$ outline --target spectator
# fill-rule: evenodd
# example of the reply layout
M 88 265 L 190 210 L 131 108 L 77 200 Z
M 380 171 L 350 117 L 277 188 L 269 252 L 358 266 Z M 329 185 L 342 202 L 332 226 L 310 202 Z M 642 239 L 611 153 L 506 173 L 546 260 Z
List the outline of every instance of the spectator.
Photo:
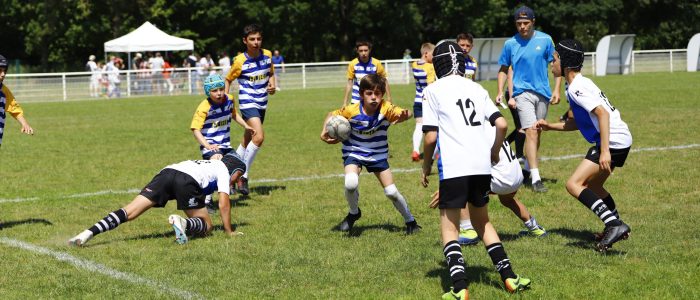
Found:
M 276 89 L 277 91 L 281 90 L 280 71 L 285 73 L 284 58 L 284 57 L 280 55 L 280 54 L 279 50 L 274 50 L 273 55 L 271 59 L 275 70 L 274 74 L 276 85 Z
M 198 72 L 194 69 L 192 68 L 196 68 L 198 63 L 198 59 L 196 53 L 192 52 L 186 59 L 183 63 L 183 67 L 190 68 L 188 71 L 189 72 L 189 76 L 191 93 L 196 94 L 197 92 L 197 83 L 199 80 Z
M 97 65 L 95 61 L 96 58 L 95 55 L 90 55 L 89 60 L 86 65 L 86 70 L 91 72 L 91 75 L 89 87 L 90 97 L 96 98 L 99 97 L 100 72 L 100 70 Z
M 405 49 L 404 54 L 403 52 L 403 57 L 401 57 L 405 60 L 409 60 L 413 58 L 411 56 L 410 53 L 411 55 L 411 50 L 409 49 Z
M 158 95 L 162 94 L 163 80 L 163 71 L 164 61 L 160 53 L 161 52 L 156 52 L 155 57 L 149 58 L 149 66 L 151 70 L 152 79 L 152 83 L 156 88 Z
M 220 57 L 220 58 L 218 61 L 219 66 L 222 67 L 222 73 L 224 76 L 227 75 L 230 69 L 231 63 L 231 61 L 229 57 L 226 53 L 227 52 L 221 52 Z
M 538 168 L 538 150 L 540 142 L 541 131 L 531 127 L 539 120 L 546 119 L 549 103 L 558 105 L 561 81 L 561 77 L 556 77 L 554 89 L 550 91 L 548 72 L 548 65 L 553 61 L 554 45 L 551 37 L 543 32 L 534 30 L 535 18 L 534 10 L 526 6 L 521 6 L 515 11 L 514 18 L 516 28 L 518 33 L 505 42 L 499 61 L 501 66 L 498 75 L 498 92 L 495 103 L 501 104 L 503 96 L 503 87 L 506 82 L 509 67 L 513 66 L 513 85 L 514 89 L 512 97 L 508 102 L 509 107 L 517 109 L 522 128 L 526 131 L 525 149 L 528 165 L 529 163 L 532 187 L 535 192 L 546 192 L 547 188 L 543 185 Z
M 139 79 L 140 76 L 139 73 L 140 66 L 143 60 L 142 55 L 141 53 L 137 53 L 136 52 L 134 60 L 133 59 L 131 69 L 136 71 L 134 72 L 136 73 L 130 73 L 132 74 L 128 75 L 134 78 L 133 82 L 133 93 L 136 94 L 141 94 L 143 89 L 143 83 L 140 82 Z
M 150 95 L 152 93 L 151 74 L 149 68 L 149 62 L 151 59 L 151 54 L 147 54 L 148 58 L 142 60 L 139 66 L 139 79 L 141 82 L 143 86 L 143 93 L 146 94 Z
M 114 56 L 110 56 L 110 61 L 106 64 L 105 68 L 105 72 L 107 75 L 108 83 L 107 96 L 110 98 L 115 97 L 119 98 L 121 96 L 120 85 L 120 80 L 119 76 L 120 68 L 122 65 L 122 60 Z
M 174 91 L 174 87 L 173 83 L 171 79 L 171 75 L 173 71 L 171 66 L 168 61 L 164 61 L 163 66 L 163 71 L 162 75 L 164 80 L 164 85 L 162 86 L 166 87 L 168 95 L 172 95 L 173 91 Z

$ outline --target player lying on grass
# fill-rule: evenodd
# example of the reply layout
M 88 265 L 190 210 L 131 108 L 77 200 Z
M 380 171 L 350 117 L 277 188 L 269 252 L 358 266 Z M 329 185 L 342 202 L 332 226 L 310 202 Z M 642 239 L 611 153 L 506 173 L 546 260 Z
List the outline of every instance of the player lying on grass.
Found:
M 406 226 L 406 233 L 411 234 L 419 231 L 420 227 L 411 213 L 404 197 L 397 189 L 388 162 L 388 129 L 390 125 L 402 122 L 412 117 L 410 112 L 383 100 L 386 86 L 386 79 L 376 74 L 368 74 L 360 80 L 360 93 L 362 101 L 344 107 L 329 113 L 325 120 L 320 139 L 329 144 L 334 144 L 341 141 L 330 137 L 325 125 L 332 116 L 339 115 L 349 120 L 352 129 L 349 139 L 343 142 L 342 151 L 345 169 L 345 194 L 349 207 L 349 213 L 339 225 L 340 231 L 351 231 L 355 222 L 362 216 L 358 205 L 359 201 L 359 175 L 363 167 L 375 174 L 384 189 L 385 194 L 392 202 L 398 212 L 403 216 Z
M 23 111 L 17 102 L 14 96 L 9 89 L 3 82 L 7 73 L 8 65 L 8 61 L 4 56 L 0 55 L 0 144 L 1 146 L 7 112 L 10 114 L 21 124 L 21 132 L 31 135 L 34 133 L 33 129 L 24 117 Z
M 487 205 L 491 181 L 491 166 L 500 162 L 499 154 L 507 128 L 507 123 L 491 100 L 486 90 L 477 83 L 464 77 L 465 65 L 463 52 L 456 43 L 449 41 L 438 43 L 433 53 L 433 62 L 438 80 L 424 89 L 423 109 L 424 153 L 432 153 L 437 145 L 440 157 L 438 163 L 440 200 L 440 225 L 443 251 L 454 288 L 443 295 L 443 299 L 467 299 L 466 267 L 458 241 L 458 233 L 461 209 L 468 207 L 475 228 L 484 242 L 487 251 L 507 290 L 512 293 L 528 288 L 531 281 L 514 273 L 509 259 L 495 229 L 489 220 Z M 431 156 L 425 156 L 423 164 L 421 182 L 424 187 L 428 186 L 433 160 Z M 484 129 L 486 121 L 496 128 L 495 137 Z
M 532 127 L 535 129 L 565 131 L 579 130 L 585 139 L 590 143 L 596 143 L 588 151 L 585 157 L 568 180 L 566 184 L 567 191 L 584 205 L 595 213 L 606 226 L 596 245 L 598 251 L 604 252 L 620 239 L 626 239 L 630 232 L 629 226 L 622 222 L 616 209 L 616 205 L 611 195 L 603 186 L 605 182 L 615 167 L 623 167 L 632 143 L 632 136 L 627 125 L 621 118 L 620 112 L 611 104 L 603 92 L 589 79 L 580 74 L 584 59 L 584 51 L 580 42 L 573 40 L 564 40 L 556 45 L 552 72 L 555 77 L 563 76 L 567 83 L 566 94 L 574 117 L 562 122 L 550 125 L 546 120 L 540 120 Z
M 232 151 L 230 140 L 231 125 L 231 121 L 234 120 L 249 133 L 254 136 L 256 131 L 246 123 L 240 115 L 236 113 L 235 106 L 232 95 L 226 94 L 224 90 L 225 84 L 224 78 L 218 74 L 211 74 L 203 82 L 203 87 L 207 98 L 202 101 L 198 106 L 195 112 L 190 126 L 195 140 L 199 143 L 199 147 L 202 154 L 202 158 L 206 160 L 211 159 L 219 160 Z M 205 204 L 209 213 L 213 214 L 215 209 L 213 206 L 212 195 L 206 195 Z
M 523 182 L 524 178 L 519 162 L 512 150 L 508 142 L 504 141 L 499 151 L 499 162 L 491 167 L 491 172 L 490 193 L 498 195 L 501 204 L 510 209 L 523 223 L 527 229 L 520 232 L 521 235 L 530 235 L 538 237 L 545 236 L 547 233 L 543 227 L 538 224 L 536 218 L 530 213 L 525 205 L 514 196 Z M 468 209 L 462 208 L 460 216 L 460 228 L 458 242 L 462 245 L 468 245 L 477 244 L 479 240 L 477 232 L 475 231 L 471 222 Z M 439 190 L 433 196 L 430 206 L 432 208 L 437 208 L 439 201 Z M 486 129 L 495 139 L 495 128 L 486 122 Z
M 110 213 L 91 227 L 67 241 L 69 245 L 82 246 L 96 235 L 116 228 L 122 223 L 133 220 L 152 207 L 164 207 L 169 200 L 175 199 L 177 203 L 177 209 L 185 212 L 187 219 L 175 214 L 169 216 L 169 221 L 175 232 L 177 244 L 185 244 L 188 240 L 187 235 L 204 235 L 210 233 L 213 229 L 213 223 L 204 206 L 204 199 L 206 195 L 218 190 L 219 194 L 219 208 L 224 230 L 228 235 L 235 235 L 231 225 L 229 192 L 232 184 L 245 170 L 245 165 L 235 154 L 226 154 L 221 160 L 191 160 L 169 165 L 160 171 L 132 202 L 120 209 Z

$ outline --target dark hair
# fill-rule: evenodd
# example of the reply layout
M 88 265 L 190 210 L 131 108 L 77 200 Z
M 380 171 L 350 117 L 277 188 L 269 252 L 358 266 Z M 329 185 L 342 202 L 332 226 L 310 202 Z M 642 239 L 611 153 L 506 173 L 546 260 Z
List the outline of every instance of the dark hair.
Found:
M 371 51 L 372 47 L 372 43 L 366 40 L 357 40 L 355 48 L 357 49 L 361 46 L 367 46 Z
M 559 42 L 555 47 L 555 49 L 559 55 L 560 59 L 560 63 L 562 74 L 564 74 L 564 69 L 568 68 L 579 73 L 583 65 L 584 59 L 584 52 L 582 44 L 579 41 L 571 39 L 567 39 Z
M 386 93 L 386 79 L 380 75 L 374 74 L 368 74 L 361 79 L 359 86 L 359 91 L 362 96 L 365 90 L 372 90 L 379 89 L 383 95 Z
M 470 33 L 461 33 L 457 35 L 456 40 L 456 41 L 463 40 L 467 40 L 471 43 L 473 43 L 474 36 Z
M 243 29 L 243 38 L 247 38 L 250 35 L 256 33 L 263 34 L 262 28 L 260 25 L 256 24 L 252 24 L 245 26 Z

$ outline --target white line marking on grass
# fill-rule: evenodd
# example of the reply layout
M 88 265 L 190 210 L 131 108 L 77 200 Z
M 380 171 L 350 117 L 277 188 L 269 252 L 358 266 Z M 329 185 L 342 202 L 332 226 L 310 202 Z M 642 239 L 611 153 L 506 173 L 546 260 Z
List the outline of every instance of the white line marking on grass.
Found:
M 330 174 L 328 175 L 316 175 L 281 178 L 274 178 L 251 180 L 250 183 L 269 183 L 286 182 L 299 181 L 318 180 L 342 177 L 345 175 L 343 174 Z M 114 194 L 135 194 L 141 191 L 139 189 L 130 189 L 126 190 L 108 190 L 62 196 L 56 197 L 59 199 L 64 199 L 81 198 L 101 195 Z M 630 152 L 634 153 L 639 152 L 651 152 L 673 150 L 695 148 L 700 147 L 700 144 L 690 144 L 684 145 L 662 147 L 650 147 L 634 149 L 634 147 Z M 578 154 L 548 157 L 541 157 L 540 160 L 543 161 L 564 160 L 584 157 L 586 155 Z M 43 198 L 35 197 L 31 197 L 29 198 L 0 199 L 0 204 L 4 203 L 33 201 L 50 198 L 50 197 Z M 420 171 L 422 168 L 415 168 L 399 169 L 392 169 L 392 173 L 407 173 Z M 366 172 L 361 174 L 361 176 L 372 175 Z
M 180 298 L 189 299 L 203 299 L 204 297 L 193 292 L 173 288 L 166 285 L 137 275 L 119 271 L 100 264 L 76 257 L 64 252 L 56 251 L 21 241 L 5 237 L 0 237 L 0 243 L 32 252 L 50 256 L 60 261 L 69 263 L 79 268 L 98 273 L 117 279 L 140 285 L 146 285 L 158 291 L 162 291 Z

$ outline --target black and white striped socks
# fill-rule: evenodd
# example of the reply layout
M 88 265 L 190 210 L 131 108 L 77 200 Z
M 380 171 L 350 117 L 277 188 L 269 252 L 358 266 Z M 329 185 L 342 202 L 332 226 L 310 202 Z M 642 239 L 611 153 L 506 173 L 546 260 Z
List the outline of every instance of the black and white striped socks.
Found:
M 592 191 L 588 187 L 579 194 L 578 200 L 587 207 L 591 210 L 603 221 L 606 226 L 616 226 L 621 224 L 616 216 L 608 207 L 603 200 Z
M 186 227 L 185 229 L 187 234 L 202 234 L 206 232 L 207 226 L 207 225 L 203 219 L 199 217 L 194 217 L 196 218 L 190 218 L 186 219 Z
M 89 230 L 95 235 L 111 230 L 117 227 L 122 223 L 126 222 L 128 220 L 126 211 L 123 208 L 110 213 L 106 217 L 94 224 Z
M 459 243 L 455 240 L 454 240 L 447 243 L 444 247 L 443 252 L 446 258 L 447 265 L 449 269 L 450 275 L 453 282 L 453 290 L 456 294 L 463 289 L 467 289 L 467 284 L 465 278 L 465 264 L 464 260 Z

